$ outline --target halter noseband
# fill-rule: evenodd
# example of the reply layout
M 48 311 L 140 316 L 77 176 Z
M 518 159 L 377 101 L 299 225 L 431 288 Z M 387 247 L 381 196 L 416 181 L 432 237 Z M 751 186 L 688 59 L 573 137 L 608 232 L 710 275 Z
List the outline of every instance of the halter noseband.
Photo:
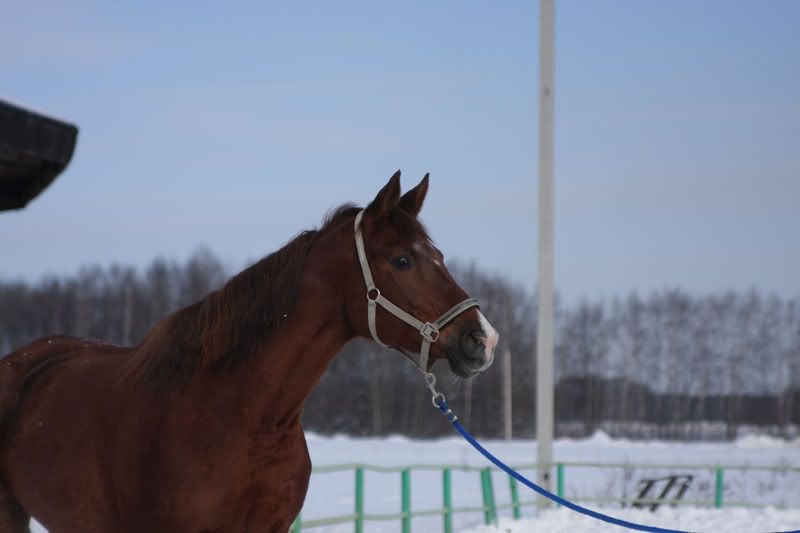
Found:
M 364 211 L 362 210 L 356 215 L 354 225 L 355 239 L 358 257 L 365 283 L 368 303 L 368 323 L 371 335 L 377 343 L 387 348 L 391 347 L 380 340 L 377 334 L 376 319 L 376 309 L 378 304 L 393 315 L 417 330 L 422 337 L 419 358 L 415 363 L 423 372 L 427 372 L 430 344 L 438 340 L 440 330 L 459 315 L 472 307 L 480 307 L 474 298 L 467 299 L 456 305 L 446 312 L 433 323 L 421 321 L 397 306 L 383 296 L 374 283 L 366 256 L 361 229 L 361 222 Z M 414 360 L 408 353 L 410 359 Z

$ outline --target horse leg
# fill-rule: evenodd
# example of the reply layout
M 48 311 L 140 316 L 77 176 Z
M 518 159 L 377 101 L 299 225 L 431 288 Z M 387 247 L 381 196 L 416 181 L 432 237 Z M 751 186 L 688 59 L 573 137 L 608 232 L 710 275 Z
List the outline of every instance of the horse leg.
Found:
M 0 532 L 5 533 L 29 533 L 30 515 L 26 513 L 9 491 L 0 484 Z

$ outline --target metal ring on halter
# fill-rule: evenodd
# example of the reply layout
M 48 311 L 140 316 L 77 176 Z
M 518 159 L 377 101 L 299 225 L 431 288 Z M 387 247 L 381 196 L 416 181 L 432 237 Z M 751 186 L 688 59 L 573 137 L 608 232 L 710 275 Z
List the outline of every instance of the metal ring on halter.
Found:
M 372 287 L 371 289 L 368 289 L 367 294 L 367 300 L 375 302 L 379 298 L 380 298 L 381 294 L 380 290 L 376 287 Z M 370 296 L 373 291 L 376 293 L 375 297 L 373 298 Z

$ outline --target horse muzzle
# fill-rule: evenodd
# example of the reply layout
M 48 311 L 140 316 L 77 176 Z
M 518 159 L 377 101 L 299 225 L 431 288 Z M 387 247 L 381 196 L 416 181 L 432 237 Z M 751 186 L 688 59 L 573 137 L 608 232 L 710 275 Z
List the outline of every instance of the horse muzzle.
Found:
M 500 337 L 497 333 L 485 319 L 482 314 L 478 314 L 481 319 L 478 323 L 465 324 L 459 332 L 448 339 L 444 346 L 444 350 L 451 370 L 457 375 L 464 378 L 476 376 L 490 367 L 494 360 L 494 352 Z

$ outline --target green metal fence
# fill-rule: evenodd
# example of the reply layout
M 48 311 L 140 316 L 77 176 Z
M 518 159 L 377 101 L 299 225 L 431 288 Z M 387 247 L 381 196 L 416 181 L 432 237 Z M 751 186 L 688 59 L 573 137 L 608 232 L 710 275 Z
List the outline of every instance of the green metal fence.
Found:
M 400 520 L 403 533 L 410 533 L 413 517 L 442 516 L 442 531 L 449 533 L 453 532 L 453 515 L 457 513 L 482 513 L 486 524 L 496 524 L 499 510 L 511 510 L 514 519 L 522 518 L 522 508 L 535 505 L 535 500 L 520 500 L 517 481 L 508 475 L 510 503 L 498 504 L 495 499 L 492 472 L 500 470 L 493 467 L 475 467 L 463 465 L 428 465 L 422 464 L 392 467 L 353 463 L 313 467 L 313 475 L 351 471 L 354 475 L 354 492 L 355 500 L 354 513 L 310 520 L 302 520 L 302 513 L 297 518 L 290 529 L 291 533 L 297 533 L 304 529 L 352 522 L 355 533 L 364 533 L 364 522 Z M 724 465 L 646 464 L 578 462 L 560 462 L 554 464 L 557 494 L 563 497 L 567 469 L 599 468 L 624 469 L 656 469 L 706 471 L 714 472 L 714 500 L 681 500 L 676 503 L 682 505 L 709 506 L 720 508 L 724 506 L 758 508 L 764 505 L 743 501 L 724 501 L 724 471 L 800 473 L 800 467 L 783 467 Z M 401 509 L 396 513 L 374 514 L 364 512 L 364 498 L 365 488 L 364 475 L 365 471 L 381 473 L 400 473 Z M 412 476 L 413 471 L 441 471 L 442 508 L 411 510 Z M 478 472 L 482 498 L 482 506 L 470 506 L 454 507 L 452 503 L 452 471 Z M 610 497 L 576 497 L 573 501 L 584 503 L 612 503 L 625 505 L 633 502 L 627 498 Z M 650 499 L 646 500 L 634 499 L 639 504 L 676 504 L 671 500 Z M 524 464 L 511 467 L 518 471 L 535 470 L 536 464 Z

